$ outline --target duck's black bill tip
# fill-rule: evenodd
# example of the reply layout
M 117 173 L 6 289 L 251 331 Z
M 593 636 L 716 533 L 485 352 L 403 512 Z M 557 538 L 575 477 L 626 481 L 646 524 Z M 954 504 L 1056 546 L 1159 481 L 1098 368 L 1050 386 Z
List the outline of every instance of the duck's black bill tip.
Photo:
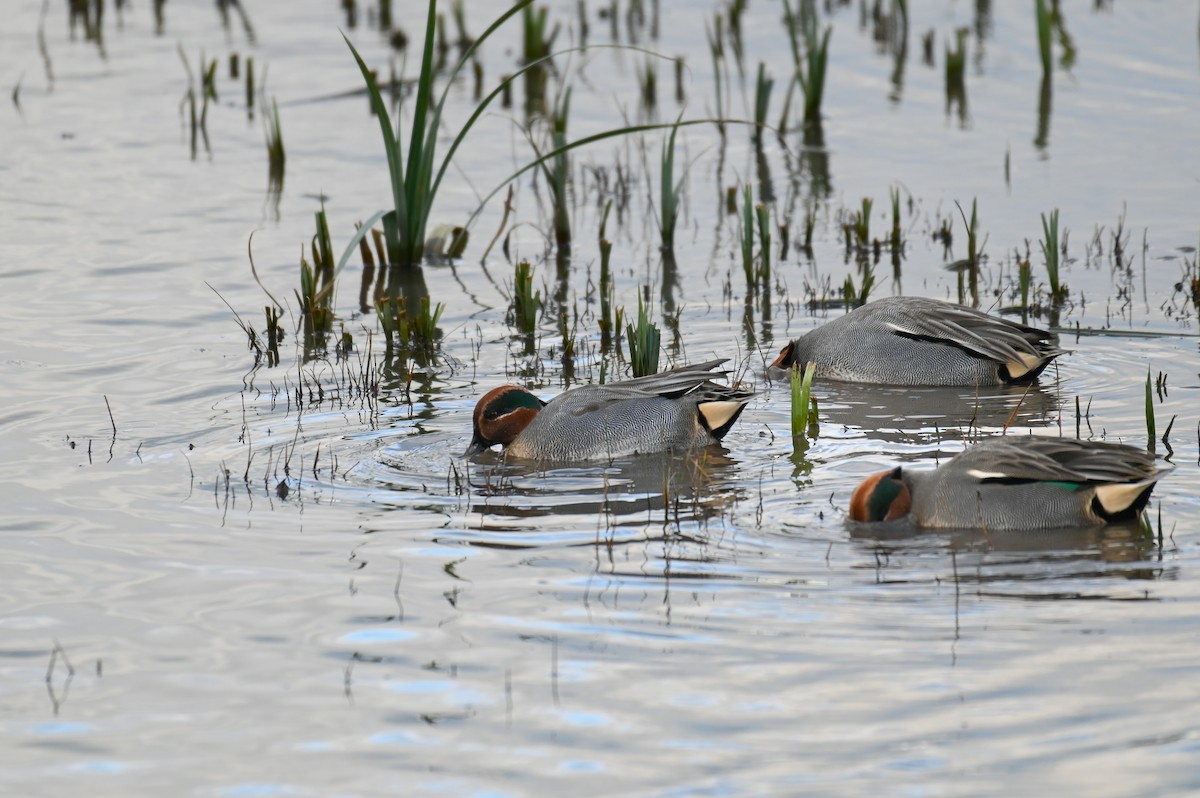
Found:
M 470 458 L 491 448 L 486 442 L 475 436 L 461 456 L 463 458 Z

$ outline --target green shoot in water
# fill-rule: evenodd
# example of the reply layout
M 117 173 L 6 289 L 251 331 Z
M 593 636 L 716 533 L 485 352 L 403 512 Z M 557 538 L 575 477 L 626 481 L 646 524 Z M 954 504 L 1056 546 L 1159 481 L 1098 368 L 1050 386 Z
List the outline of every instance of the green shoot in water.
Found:
M 1042 213 L 1043 238 L 1040 244 L 1045 261 L 1050 286 L 1052 303 L 1061 304 L 1066 298 L 1068 291 L 1066 286 L 1061 284 L 1059 276 L 1060 256 L 1059 233 L 1059 209 L 1054 209 L 1048 216 Z
M 533 272 L 531 264 L 527 261 L 521 261 L 515 266 L 514 288 L 512 306 L 513 317 L 515 326 L 522 334 L 531 335 L 536 327 L 538 316 L 542 308 L 542 302 L 541 291 L 533 291 Z
M 661 335 L 659 328 L 649 321 L 644 303 L 639 293 L 637 325 L 627 325 L 627 334 L 631 367 L 635 377 L 657 373 Z
M 815 372 L 815 364 L 809 361 L 802 370 L 798 364 L 793 366 L 791 372 L 791 431 L 793 440 L 817 437 L 817 399 L 811 395 L 811 387 Z

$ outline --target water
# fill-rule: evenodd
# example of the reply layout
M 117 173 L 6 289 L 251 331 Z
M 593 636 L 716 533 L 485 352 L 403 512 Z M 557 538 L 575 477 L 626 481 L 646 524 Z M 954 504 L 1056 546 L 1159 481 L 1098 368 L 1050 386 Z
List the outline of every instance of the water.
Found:
M 1196 273 L 1197 38 L 1193 4 L 1062 4 L 1077 62 L 1056 74 L 1045 143 L 1037 144 L 1039 62 L 1029 9 L 1005 4 L 982 17 L 954 2 L 913 9 L 902 83 L 853 8 L 836 12 L 825 111 L 829 196 L 818 204 L 814 258 L 791 251 L 772 279 L 772 315 L 745 304 L 735 217 L 723 215 L 724 190 L 748 177 L 798 235 L 816 160 L 800 161 L 797 132 L 756 158 L 745 128 L 689 127 L 680 137 L 689 167 L 676 285 L 662 277 L 639 144 L 597 144 L 577 156 L 574 260 L 564 296 L 582 311 L 598 274 L 597 225 L 618 162 L 632 177 L 628 203 L 610 218 L 618 304 L 633 307 L 640 284 L 679 313 L 679 334 L 661 322 L 670 359 L 725 357 L 760 391 L 720 451 L 540 471 L 486 456 L 464 464 L 472 405 L 487 387 L 530 373 L 548 396 L 565 383 L 555 320 L 544 321 L 531 359 L 504 322 L 512 268 L 497 251 L 478 262 L 502 215 L 498 198 L 482 213 L 463 262 L 425 269 L 431 295 L 444 302 L 442 360 L 411 383 L 385 372 L 379 397 L 363 396 L 356 382 L 372 362 L 351 266 L 336 303 L 359 353 L 300 365 L 290 337 L 281 367 L 258 369 L 225 301 L 259 330 L 265 298 L 251 276 L 246 249 L 273 295 L 290 299 L 323 193 L 337 245 L 389 196 L 376 125 L 367 115 L 357 72 L 336 30 L 349 25 L 334 3 L 252 7 L 253 43 L 235 16 L 227 30 L 211 7 L 168 7 L 161 36 L 148 6 L 106 10 L 103 49 L 69 32 L 65 7 L 48 7 L 44 32 L 53 85 L 38 50 L 39 3 L 16 2 L 0 35 L 0 73 L 19 98 L 0 111 L 0 277 L 5 301 L 0 532 L 0 792 L 12 795 L 658 795 L 826 794 L 995 795 L 1032 790 L 1094 795 L 1177 794 L 1198 789 L 1197 597 L 1197 310 L 1175 284 Z M 807 293 L 860 274 L 844 260 L 839 221 L 873 196 L 872 233 L 887 235 L 889 187 L 902 187 L 906 248 L 898 280 L 885 252 L 873 291 L 957 298 L 957 278 L 941 266 L 965 255 L 964 211 L 976 199 L 986 255 L 979 302 L 988 309 L 1015 301 L 1015 252 L 1029 251 L 1040 282 L 1040 213 L 1061 208 L 1068 244 L 1065 356 L 1035 391 L 903 390 L 817 384 L 821 434 L 802 458 L 793 457 L 785 390 L 758 376 L 782 343 L 841 311 L 809 311 Z M 1065 434 L 1145 444 L 1144 383 L 1164 371 L 1166 396 L 1154 399 L 1160 437 L 1171 418 L 1174 471 L 1153 494 L 1150 538 L 1126 526 L 1029 536 L 853 530 L 843 522 L 850 491 L 864 475 L 898 461 L 931 465 L 981 434 Z M 529 156 L 515 109 L 485 117 L 448 174 L 434 221 L 458 221 Z M 619 125 L 618 102 L 637 119 L 636 53 L 598 50 L 574 58 L 572 137 Z M 716 113 L 703 10 L 667 2 L 657 40 L 639 28 L 639 42 L 688 62 L 688 117 Z M 260 117 L 248 121 L 241 88 L 225 71 L 231 51 L 267 66 L 266 95 L 279 101 L 288 160 L 283 194 L 270 197 Z M 219 102 L 208 111 L 211 150 L 193 161 L 179 108 L 187 83 L 179 46 L 195 72 L 201 52 L 220 59 Z M 776 78 L 771 115 L 777 118 L 790 56 L 774 4 L 752 4 L 743 23 L 749 77 L 763 58 Z M 522 181 L 509 251 L 535 260 L 536 285 L 548 298 L 557 290 L 541 196 Z M 958 25 L 968 25 L 967 118 L 945 113 L 944 44 Z M 601 361 L 594 318 L 582 318 L 574 379 L 597 379 Z M 487 80 L 514 69 L 517 29 L 482 52 Z M 372 64 L 385 64 L 388 50 L 364 14 L 352 35 Z M 659 121 L 678 114 L 669 65 L 659 68 Z M 450 125 L 470 113 L 470 79 L 450 93 Z M 551 6 L 563 46 L 577 17 L 571 3 Z M 748 116 L 752 80 L 734 87 L 728 116 Z M 609 42 L 608 24 L 592 8 L 590 43 Z M 920 35 L 935 30 L 935 67 L 922 64 Z M 929 236 L 947 220 L 955 236 L 949 253 Z M 478 3 L 467 24 L 478 35 L 492 12 Z M 1123 220 L 1125 257 L 1115 264 L 1111 238 Z M 415 3 L 397 18 L 416 42 Z M 645 160 L 653 172 L 660 138 L 648 135 Z

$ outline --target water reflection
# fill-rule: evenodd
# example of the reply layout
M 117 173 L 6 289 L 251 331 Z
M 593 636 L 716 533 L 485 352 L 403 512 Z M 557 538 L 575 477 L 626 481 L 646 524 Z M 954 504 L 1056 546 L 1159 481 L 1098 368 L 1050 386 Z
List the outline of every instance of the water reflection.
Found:
M 895 443 L 927 442 L 932 433 L 941 437 L 968 437 L 983 430 L 1001 429 L 1007 426 L 1030 427 L 1046 427 L 1058 423 L 1060 400 L 1040 386 L 1025 387 L 1011 386 L 988 387 L 977 392 L 972 388 L 878 386 L 852 383 L 825 382 L 813 387 L 818 401 L 822 423 L 837 424 L 847 429 L 867 430 L 872 438 Z
M 858 550 L 871 558 L 878 582 L 928 581 L 932 572 L 928 560 L 931 554 L 950 559 L 938 567 L 935 580 L 976 586 L 975 594 L 1041 600 L 1093 598 L 1130 598 L 1127 592 L 1109 595 L 1092 587 L 1074 589 L 1062 580 L 1116 579 L 1121 580 L 1155 580 L 1174 575 L 1162 562 L 1162 542 L 1146 527 L 1135 521 L 1098 527 L 1029 531 L 971 529 L 931 531 L 903 522 L 883 524 L 857 524 L 849 521 L 849 538 Z M 1021 584 L 1053 585 L 1053 591 L 1029 590 Z
M 479 518 L 480 529 L 508 529 L 514 520 L 578 516 L 601 520 L 602 525 L 610 527 L 634 518 L 639 522 L 661 522 L 677 528 L 682 524 L 703 522 L 728 512 L 740 496 L 736 461 L 717 446 L 696 453 L 647 455 L 617 460 L 610 463 L 546 467 L 534 464 L 506 462 L 500 452 L 486 452 L 476 458 L 475 466 L 468 475 L 470 494 L 468 514 Z M 591 538 L 596 528 L 595 521 L 568 527 Z

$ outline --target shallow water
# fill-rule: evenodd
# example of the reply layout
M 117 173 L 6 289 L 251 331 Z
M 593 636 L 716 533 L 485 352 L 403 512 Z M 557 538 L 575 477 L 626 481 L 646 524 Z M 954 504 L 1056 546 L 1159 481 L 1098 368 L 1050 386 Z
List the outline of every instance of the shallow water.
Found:
M 322 193 L 337 246 L 389 196 L 376 124 L 356 90 L 360 79 L 336 29 L 350 27 L 335 2 L 249 8 L 255 40 L 206 6 L 168 6 L 161 36 L 149 5 L 106 11 L 103 48 L 70 32 L 64 6 L 49 6 L 44 28 L 52 85 L 38 50 L 39 2 L 18 1 L 0 32 L 0 75 L 18 94 L 0 110 L 0 285 L 7 300 L 0 374 L 0 574 L 0 791 L 7 795 L 478 795 L 1005 794 L 1178 794 L 1199 789 L 1200 691 L 1194 683 L 1200 593 L 1197 309 L 1175 284 L 1196 273 L 1198 43 L 1194 3 L 1062 3 L 1078 60 L 1056 74 L 1045 142 L 1037 143 L 1039 73 L 1032 17 L 1024 6 L 936 3 L 912 11 L 902 87 L 856 7 L 835 12 L 824 126 L 828 179 L 810 259 L 794 247 L 818 159 L 801 160 L 798 132 L 756 157 L 746 129 L 693 126 L 680 135 L 689 166 L 676 281 L 663 276 L 639 143 L 593 145 L 576 156 L 575 251 L 566 284 L 557 286 L 542 190 L 519 183 L 511 253 L 534 260 L 539 288 L 581 309 L 573 378 L 562 367 L 557 319 L 544 319 L 531 357 L 504 322 L 512 268 L 498 250 L 478 263 L 501 218 L 499 197 L 482 213 L 462 262 L 425 268 L 430 294 L 444 303 L 442 358 L 411 381 L 377 368 L 373 318 L 357 318 L 354 265 L 336 303 L 357 352 L 303 363 L 290 338 L 280 367 L 257 367 L 225 301 L 259 329 L 266 300 L 248 268 L 248 236 L 259 275 L 275 296 L 290 299 Z M 841 311 L 811 311 L 805 301 L 862 276 L 845 256 L 838 218 L 874 197 L 873 234 L 887 234 L 889 187 L 902 186 L 906 246 L 898 278 L 884 253 L 873 293 L 957 297 L 957 277 L 942 266 L 965 255 L 965 232 L 955 204 L 977 200 L 985 250 L 979 305 L 991 309 L 1015 302 L 1015 251 L 1029 251 L 1040 283 L 1040 214 L 1057 207 L 1070 231 L 1060 359 L 1035 390 L 881 389 L 819 383 L 820 435 L 800 457 L 793 454 L 785 388 L 760 377 L 779 345 Z M 521 374 L 547 395 L 599 376 L 602 358 L 593 314 L 599 214 L 618 163 L 632 175 L 628 200 L 610 219 L 618 304 L 633 308 L 641 284 L 679 315 L 678 334 L 660 317 L 667 360 L 725 358 L 759 393 L 719 450 L 545 470 L 508 464 L 493 454 L 463 462 L 473 404 L 485 389 Z M 981 435 L 1035 433 L 1144 443 L 1146 371 L 1167 381 L 1153 407 L 1177 468 L 1154 491 L 1150 536 L 1128 527 L 1018 535 L 851 528 L 843 521 L 850 492 L 863 476 L 898 461 L 932 465 Z M 434 221 L 458 221 L 527 157 L 518 108 L 485 117 L 448 174 Z M 794 246 L 774 271 L 770 312 L 745 298 L 735 218 L 724 214 L 724 190 L 748 178 L 790 226 Z M 571 59 L 574 137 L 638 117 L 636 54 L 600 49 Z M 705 10 L 664 2 L 658 38 L 640 29 L 638 42 L 688 62 L 687 117 L 715 114 Z M 241 87 L 225 73 L 231 51 L 268 65 L 265 95 L 278 99 L 289 160 L 283 193 L 270 197 L 260 117 L 248 120 Z M 775 4 L 752 3 L 744 20 L 747 87 L 734 86 L 729 116 L 748 116 L 758 58 L 777 78 L 771 113 L 777 118 L 790 53 Z M 218 104 L 209 110 L 210 153 L 192 160 L 179 102 L 188 85 L 178 46 L 195 69 L 201 52 L 221 59 Z M 967 118 L 945 112 L 942 64 L 949 35 L 968 25 Z M 516 29 L 482 51 L 487 80 L 515 69 Z M 371 64 L 385 65 L 389 49 L 364 13 L 352 35 Z M 670 66 L 662 66 L 657 120 L 677 116 Z M 450 124 L 470 113 L 470 80 L 451 91 Z M 554 3 L 562 44 L 574 33 L 575 3 Z M 491 19 L 487 4 L 473 4 L 467 27 L 477 35 Z M 590 43 L 608 43 L 610 25 L 592 9 Z M 922 64 L 920 34 L 935 30 L 935 67 Z M 950 252 L 929 236 L 946 219 L 955 233 Z M 1111 237 L 1124 216 L 1125 255 L 1116 263 Z M 379 396 L 360 391 L 363 373 L 381 378 Z M 415 42 L 414 3 L 397 16 Z M 645 161 L 654 164 L 661 137 L 647 135 Z

